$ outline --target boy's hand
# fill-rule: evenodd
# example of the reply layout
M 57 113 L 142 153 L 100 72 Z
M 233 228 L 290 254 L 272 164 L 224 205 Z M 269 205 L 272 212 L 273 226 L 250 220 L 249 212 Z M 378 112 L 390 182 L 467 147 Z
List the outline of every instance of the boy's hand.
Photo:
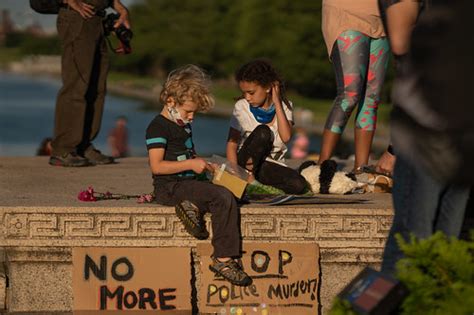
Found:
M 189 159 L 190 163 L 191 170 L 198 174 L 200 174 L 204 172 L 208 167 L 208 163 L 203 159 L 199 158 L 195 158 L 190 160 Z

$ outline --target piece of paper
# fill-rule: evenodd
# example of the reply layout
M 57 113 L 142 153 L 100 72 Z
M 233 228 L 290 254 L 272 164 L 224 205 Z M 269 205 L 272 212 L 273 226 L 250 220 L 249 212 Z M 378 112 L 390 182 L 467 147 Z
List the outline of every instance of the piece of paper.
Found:
M 236 176 L 231 174 L 227 171 L 220 169 L 215 172 L 212 183 L 225 187 L 233 193 L 236 198 L 241 198 L 244 192 L 247 185 L 247 182 Z

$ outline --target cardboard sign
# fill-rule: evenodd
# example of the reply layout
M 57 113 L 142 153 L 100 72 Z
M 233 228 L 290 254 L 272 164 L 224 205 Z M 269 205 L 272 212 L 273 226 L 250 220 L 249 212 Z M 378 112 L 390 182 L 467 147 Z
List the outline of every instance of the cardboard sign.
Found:
M 201 264 L 201 285 L 198 289 L 199 303 L 199 312 L 204 313 L 233 314 L 296 314 L 301 315 L 318 313 L 319 262 L 319 248 L 317 244 L 257 243 L 243 243 L 244 254 L 242 258 L 244 269 L 253 279 L 253 283 L 247 287 L 234 286 L 222 278 L 217 278 L 208 267 L 211 262 L 210 257 L 213 250 L 210 244 L 198 244 L 197 249 Z
M 73 309 L 77 315 L 80 311 L 108 311 L 112 310 L 125 311 L 150 311 L 170 314 L 174 314 L 178 311 L 191 311 L 191 254 L 189 248 L 73 248 Z

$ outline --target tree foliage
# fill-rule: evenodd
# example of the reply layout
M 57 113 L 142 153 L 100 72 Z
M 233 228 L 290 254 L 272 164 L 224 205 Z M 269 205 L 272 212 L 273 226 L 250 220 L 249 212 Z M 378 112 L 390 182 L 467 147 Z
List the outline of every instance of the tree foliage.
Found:
M 37 54 L 50 55 L 56 54 L 56 55 L 60 53 L 60 44 L 58 36 L 43 37 L 39 37 L 25 32 L 14 32 L 7 34 L 4 44 L 5 47 L 10 48 L 14 47 L 19 48 L 19 52 L 23 55 Z
M 131 71 L 141 74 L 163 75 L 179 65 L 190 63 L 200 64 L 218 78 L 228 78 L 232 76 L 236 68 L 241 64 L 257 57 L 270 58 L 286 80 L 289 87 L 305 95 L 321 97 L 332 97 L 334 93 L 334 81 L 332 68 L 327 56 L 326 48 L 321 33 L 321 1 L 304 1 L 276 0 L 272 1 L 250 0 L 235 1 L 229 0 L 208 0 L 204 1 L 192 0 L 171 1 L 163 0 L 145 0 L 131 7 L 134 36 L 132 43 L 134 51 L 130 57 L 114 58 L 113 64 L 117 69 Z
M 410 242 L 405 242 L 400 235 L 397 239 L 406 257 L 397 263 L 397 276 L 406 286 L 411 294 L 402 303 L 403 314 L 474 314 L 474 240 L 469 242 L 447 237 L 442 232 L 438 232 L 431 237 L 423 240 L 418 240 L 412 236 Z

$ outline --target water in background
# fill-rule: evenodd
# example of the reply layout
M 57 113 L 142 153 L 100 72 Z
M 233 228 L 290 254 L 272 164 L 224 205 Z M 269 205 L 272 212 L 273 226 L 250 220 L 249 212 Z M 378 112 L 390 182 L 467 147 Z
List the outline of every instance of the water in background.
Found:
M 54 113 L 56 96 L 60 86 L 60 82 L 49 78 L 25 76 L 0 72 L 0 156 L 34 156 L 42 139 L 52 136 L 54 125 Z M 101 130 L 93 144 L 105 154 L 111 154 L 107 144 L 107 135 L 114 125 L 116 117 L 122 115 L 128 118 L 129 141 L 132 156 L 146 156 L 145 137 L 145 130 L 149 123 L 158 112 L 141 111 L 142 101 L 107 95 Z M 198 115 L 193 123 L 193 136 L 198 154 L 205 156 L 216 154 L 224 155 L 228 129 L 228 119 L 202 115 Z M 315 147 L 320 142 L 311 137 L 311 151 L 315 151 Z

